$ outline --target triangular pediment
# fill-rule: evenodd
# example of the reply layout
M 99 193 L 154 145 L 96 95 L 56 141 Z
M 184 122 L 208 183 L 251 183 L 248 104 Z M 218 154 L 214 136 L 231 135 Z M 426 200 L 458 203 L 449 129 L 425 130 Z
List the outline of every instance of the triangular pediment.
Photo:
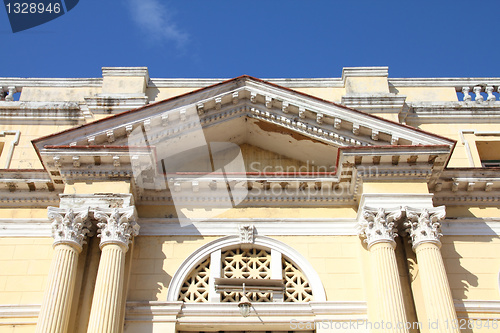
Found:
M 364 164 L 378 165 L 385 175 L 400 177 L 417 173 L 424 177 L 443 168 L 455 141 L 384 119 L 250 77 L 243 76 L 206 88 L 119 114 L 72 129 L 33 141 L 45 167 L 55 182 L 87 181 L 91 179 L 130 179 L 140 170 L 142 180 L 150 182 L 168 172 L 168 161 L 177 160 L 175 167 L 187 163 L 204 164 L 197 160 L 204 160 L 212 171 L 218 169 L 210 155 L 215 151 L 221 156 L 232 156 L 243 147 L 253 147 L 298 163 L 319 166 L 330 172 L 312 175 L 307 179 L 296 179 L 297 189 L 306 186 L 318 187 L 328 176 L 329 188 L 352 183 L 360 173 L 353 171 L 353 166 Z M 267 174 L 258 173 L 261 184 L 267 184 Z M 276 178 L 280 186 L 287 182 Z M 245 167 L 243 174 L 252 171 Z M 256 161 L 263 160 L 254 156 Z M 247 158 L 246 163 L 253 162 Z
M 130 134 L 138 127 L 158 133 L 157 140 L 162 140 L 167 131 L 188 132 L 193 120 L 197 120 L 204 131 L 207 141 L 232 142 L 239 144 L 248 143 L 279 153 L 289 145 L 299 144 L 298 150 L 309 150 L 326 145 L 334 155 L 338 147 L 352 147 L 398 145 L 452 145 L 453 141 L 406 126 L 272 84 L 247 76 L 243 76 L 200 90 L 123 113 L 34 141 L 36 147 L 40 153 L 57 146 L 130 146 Z M 310 142 L 311 147 L 300 143 Z

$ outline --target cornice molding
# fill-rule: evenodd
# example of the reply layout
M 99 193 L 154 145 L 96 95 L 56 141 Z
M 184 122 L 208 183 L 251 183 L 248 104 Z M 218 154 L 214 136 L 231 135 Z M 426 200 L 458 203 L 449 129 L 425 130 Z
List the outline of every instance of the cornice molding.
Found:
M 85 121 L 84 115 L 78 102 L 41 102 L 19 101 L 12 101 L 8 102 L 4 101 L 0 101 L 0 120 L 6 124 L 26 124 L 26 122 L 35 122 L 38 124 L 69 124 L 74 125 L 83 124 Z
M 472 319 L 479 315 L 486 315 L 491 314 L 500 315 L 500 300 L 454 300 L 455 308 L 459 317 L 463 317 L 465 314 L 467 318 Z M 500 327 L 500 319 L 496 319 Z M 467 316 L 467 314 L 472 314 L 472 316 Z
M 397 88 L 398 87 L 459 87 L 460 89 L 464 86 L 491 86 L 500 86 L 500 78 L 496 78 L 491 78 L 388 78 L 389 83 Z
M 409 106 L 409 111 L 406 116 L 405 120 L 407 124 L 438 123 L 449 123 L 451 118 L 455 122 L 474 123 L 480 120 L 487 120 L 488 123 L 498 123 L 500 114 L 500 101 L 487 101 L 481 102 L 469 101 L 459 101 L 453 102 L 411 102 Z
M 180 329 L 187 328 L 202 330 L 207 324 L 216 325 L 221 328 L 227 325 L 233 329 L 239 325 L 258 324 L 265 324 L 267 329 L 290 328 L 290 320 L 316 322 L 333 321 L 337 322 L 357 320 L 361 322 L 367 319 L 367 304 L 363 301 L 333 301 L 298 303 L 287 302 L 257 303 L 252 304 L 252 315 L 246 318 L 242 317 L 236 303 L 202 303 L 166 302 L 133 302 L 129 301 L 126 306 L 125 321 L 131 323 L 135 322 L 172 323 L 177 323 L 176 327 Z
M 104 141 L 108 141 L 105 133 L 111 130 L 125 132 L 125 126 L 141 124 L 146 120 L 166 112 L 170 115 L 168 119 L 177 119 L 175 114 L 192 105 L 203 105 L 203 118 L 210 111 L 210 117 L 216 117 L 226 104 L 233 105 L 235 93 L 238 93 L 238 104 L 243 100 L 249 100 L 248 107 L 253 108 L 262 105 L 267 109 L 261 109 L 264 115 L 269 112 L 269 118 L 279 120 L 293 116 L 299 116 L 300 123 L 304 123 L 311 127 L 321 128 L 324 132 L 329 125 L 333 125 L 336 118 L 347 123 L 341 127 L 347 130 L 351 128 L 353 124 L 361 125 L 369 130 L 366 135 L 371 137 L 371 130 L 404 139 L 420 144 L 449 144 L 453 142 L 420 131 L 365 114 L 311 97 L 307 97 L 301 94 L 272 85 L 267 85 L 261 81 L 244 78 L 239 80 L 239 86 L 235 87 L 236 82 L 231 82 L 208 89 L 214 92 L 197 92 L 183 98 L 182 106 L 177 102 L 174 107 L 173 101 L 167 100 L 142 109 L 138 112 L 128 113 L 117 118 L 108 118 L 103 122 L 99 122 L 93 125 L 94 129 L 91 134 L 88 128 L 71 131 L 72 135 L 65 134 L 67 142 L 63 143 L 80 142 L 87 145 L 87 137 L 92 134 L 99 143 L 98 137 L 102 134 Z M 45 140 L 44 144 L 62 144 L 51 139 Z M 108 125 L 99 130 L 105 122 Z M 318 123 L 318 115 L 321 115 L 321 119 Z M 300 110 L 305 114 L 301 117 Z M 380 141 L 385 137 L 381 134 Z M 286 109 L 282 104 L 286 103 Z M 137 119 L 140 113 L 141 118 Z M 86 133 L 78 134 L 82 131 Z M 361 136 L 364 131 L 360 131 Z
M 383 77 L 388 78 L 388 66 L 380 66 L 378 67 L 343 67 L 342 72 L 342 79 L 345 84 L 346 77 Z
M 67 88 L 80 87 L 102 87 L 103 78 L 26 78 L 4 77 L 0 77 L 0 87 L 7 87 L 11 86 L 18 87 L 48 87 L 46 88 L 55 87 L 63 87 Z
M 10 326 L 17 325 L 32 325 L 36 324 L 40 310 L 40 304 L 13 305 L 15 304 L 0 304 L 0 325 L 2 326 L 6 324 Z
M 104 77 L 109 76 L 132 77 L 136 76 L 149 78 L 149 76 L 148 67 L 102 67 L 102 76 Z
M 258 231 L 258 235 L 273 236 L 357 236 L 356 219 L 311 219 L 307 218 L 273 219 L 210 219 L 206 221 L 193 221 L 191 225 L 181 226 L 177 219 L 167 218 L 139 218 L 138 222 L 141 227 L 140 236 L 208 236 L 238 235 L 234 226 L 241 224 L 253 224 Z M 500 236 L 500 218 L 449 218 L 442 221 L 442 232 L 445 236 Z M 48 219 L 43 218 L 33 219 L 0 219 L 0 237 L 51 237 L 51 225 Z

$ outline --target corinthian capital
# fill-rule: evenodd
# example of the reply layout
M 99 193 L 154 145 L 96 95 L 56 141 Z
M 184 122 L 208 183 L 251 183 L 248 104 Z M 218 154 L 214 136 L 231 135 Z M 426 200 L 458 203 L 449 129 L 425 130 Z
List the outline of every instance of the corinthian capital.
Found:
M 436 208 L 426 209 L 416 209 L 407 207 L 405 208 L 407 220 L 404 224 L 406 228 L 406 232 L 410 235 L 412 244 L 414 249 L 420 244 L 426 242 L 431 242 L 441 246 L 440 237 L 442 236 L 441 231 L 441 225 L 440 221 L 444 218 L 446 214 L 444 205 Z
M 52 236 L 54 239 L 54 245 L 61 244 L 67 244 L 76 247 L 78 251 L 82 251 L 82 246 L 86 243 L 85 240 L 86 236 L 91 234 L 90 229 L 91 223 L 88 219 L 88 209 L 80 210 L 75 211 L 71 209 L 64 209 L 53 207 L 48 207 L 48 218 L 52 223 Z
M 137 236 L 139 232 L 139 226 L 135 220 L 135 207 L 108 209 L 110 210 L 101 209 L 94 210 L 94 218 L 99 221 L 98 226 L 100 234 L 97 236 L 101 238 L 100 247 L 106 244 L 113 243 L 121 245 L 127 249 L 132 237 Z
M 359 222 L 358 227 L 358 231 L 361 236 L 366 237 L 365 241 L 368 245 L 369 248 L 376 243 L 383 242 L 388 242 L 395 246 L 394 238 L 397 236 L 397 228 L 395 227 L 395 223 L 402 215 L 402 209 L 397 209 L 387 210 L 383 208 L 372 208 L 364 206 L 362 213 L 362 221 Z

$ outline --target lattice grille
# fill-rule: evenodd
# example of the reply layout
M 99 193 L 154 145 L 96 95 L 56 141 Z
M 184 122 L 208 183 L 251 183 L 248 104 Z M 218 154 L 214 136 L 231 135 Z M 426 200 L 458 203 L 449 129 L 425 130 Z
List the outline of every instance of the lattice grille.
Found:
M 223 277 L 228 278 L 271 279 L 271 256 L 270 252 L 258 249 L 251 249 L 245 250 L 237 248 L 239 249 L 226 250 L 222 255 L 222 269 Z M 271 302 L 271 293 L 247 293 L 248 299 L 253 302 Z M 243 293 L 229 292 L 224 292 L 221 296 L 222 302 L 237 302 L 243 297 Z
M 312 301 L 313 297 L 311 288 L 305 276 L 294 264 L 283 258 L 282 262 L 283 272 L 283 277 L 285 286 L 284 302 L 305 302 Z
M 209 287 L 210 265 L 210 257 L 196 267 L 185 281 L 181 289 L 178 300 L 186 302 L 208 302 L 209 294 Z

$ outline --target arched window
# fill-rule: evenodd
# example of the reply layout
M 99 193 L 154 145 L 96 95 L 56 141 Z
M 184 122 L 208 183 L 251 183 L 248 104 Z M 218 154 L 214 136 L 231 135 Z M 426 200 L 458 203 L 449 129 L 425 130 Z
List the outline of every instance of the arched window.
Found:
M 321 301 L 325 300 L 324 290 L 318 276 L 307 261 L 296 251 L 288 246 L 271 238 L 263 236 L 256 236 L 253 244 L 241 243 L 237 236 L 227 236 L 203 246 L 192 254 L 181 266 L 174 276 L 169 287 L 167 300 L 172 301 L 183 301 L 189 303 L 220 302 L 239 302 L 243 295 L 240 291 L 221 291 L 217 292 L 214 284 L 215 278 L 262 279 L 283 280 L 284 292 L 247 292 L 246 295 L 251 302 L 308 302 L 314 300 Z

